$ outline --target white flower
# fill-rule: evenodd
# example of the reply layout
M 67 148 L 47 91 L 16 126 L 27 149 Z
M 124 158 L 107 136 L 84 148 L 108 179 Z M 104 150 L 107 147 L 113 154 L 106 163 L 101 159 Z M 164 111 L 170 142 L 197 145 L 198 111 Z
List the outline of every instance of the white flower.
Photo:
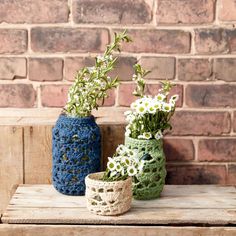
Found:
M 103 62 L 104 61 L 104 57 L 100 55 L 99 56 L 98 54 L 97 59 L 98 64 L 99 62 Z
M 168 103 L 163 103 L 162 106 L 162 111 L 166 112 L 170 112 L 172 109 L 172 105 Z
M 179 98 L 179 95 L 175 95 L 171 96 L 171 97 L 169 101 L 170 104 L 175 105 L 175 104 Z
M 129 114 L 126 118 L 126 120 L 130 123 L 131 123 L 135 120 L 135 116 L 133 114 Z
M 118 172 L 122 172 L 123 168 L 121 164 L 119 163 L 117 163 L 116 168 L 117 173 Z
M 145 161 L 143 160 L 142 159 L 138 165 L 138 171 L 141 172 L 143 171 Z
M 117 164 L 114 159 L 113 159 L 110 157 L 108 157 L 109 161 L 107 164 L 107 168 L 111 171 L 114 171 L 116 168 Z
M 144 138 L 143 135 L 138 135 L 138 139 L 143 139 Z
M 136 170 L 135 166 L 130 166 L 127 168 L 127 172 L 130 177 L 131 177 L 137 174 L 137 168 Z
M 162 101 L 167 97 L 163 94 L 159 93 L 160 94 L 157 94 L 156 98 L 158 101 Z
M 155 114 L 157 109 L 156 109 L 154 105 L 149 105 L 148 108 L 148 112 L 151 114 Z
M 113 176 L 117 175 L 117 171 L 111 171 L 110 176 L 111 177 L 115 177 Z
M 141 104 L 137 106 L 136 111 L 139 115 L 142 115 L 146 113 L 147 109 L 144 105 Z
M 121 155 L 123 155 L 123 152 L 124 154 L 127 150 L 127 147 L 124 145 L 120 145 L 116 148 L 116 152 Z
M 153 107 L 157 110 L 161 110 L 162 106 L 162 102 L 156 101 L 153 106 L 155 106 Z
M 160 129 L 155 135 L 156 136 L 154 136 L 156 140 L 158 140 L 162 138 L 163 136 L 162 132 L 161 131 Z
M 131 162 L 130 158 L 126 156 L 125 155 L 122 159 L 122 164 L 123 162 L 126 166 L 130 166 Z
M 128 137 L 130 136 L 131 132 L 130 128 L 129 130 L 128 128 L 125 132 L 125 136 Z
M 126 153 L 132 158 L 136 158 L 138 154 L 138 150 L 136 149 L 131 149 L 133 150 L 129 149 L 130 150 Z
M 152 138 L 152 134 L 149 132 L 144 132 L 143 134 L 143 138 L 146 139 L 151 139 Z

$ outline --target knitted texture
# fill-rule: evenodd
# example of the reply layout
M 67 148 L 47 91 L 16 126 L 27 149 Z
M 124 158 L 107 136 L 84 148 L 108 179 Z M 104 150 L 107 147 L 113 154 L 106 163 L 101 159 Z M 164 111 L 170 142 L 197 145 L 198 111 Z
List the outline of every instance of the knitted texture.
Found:
M 87 176 L 85 181 L 86 183 L 86 191 L 87 207 L 89 211 L 95 214 L 100 215 L 118 215 L 122 214 L 126 212 L 130 209 L 132 200 L 132 182 L 131 177 L 123 181 L 116 181 L 112 182 L 102 181 L 101 179 L 104 173 L 99 171 L 99 173 L 91 174 Z
M 57 121 L 53 131 L 52 149 L 53 155 L 53 186 L 60 192 L 67 195 L 84 195 L 85 191 L 85 177 L 90 173 L 96 172 L 100 170 L 101 146 L 101 137 L 100 130 L 93 117 L 79 118 L 73 118 L 61 115 Z
M 153 139 L 149 140 L 142 140 L 134 139 L 126 136 L 125 141 L 125 145 L 132 149 L 137 149 L 139 158 L 145 161 L 143 171 L 142 173 L 136 175 L 133 179 L 133 195 L 135 199 L 144 200 L 153 199 L 159 197 L 163 189 L 165 182 L 166 173 L 165 164 L 165 156 L 163 150 L 163 144 L 162 140 L 157 140 Z

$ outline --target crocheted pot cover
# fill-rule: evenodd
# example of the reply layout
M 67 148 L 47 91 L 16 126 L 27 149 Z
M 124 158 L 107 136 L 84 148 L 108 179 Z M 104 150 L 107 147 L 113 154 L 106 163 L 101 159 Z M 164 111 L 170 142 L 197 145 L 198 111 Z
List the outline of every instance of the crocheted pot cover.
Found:
M 101 144 L 101 137 L 100 130 L 97 124 L 96 124 L 93 116 L 84 118 L 73 118 L 61 115 L 57 121 L 55 126 L 53 129 L 53 144 L 52 148 L 53 154 L 53 186 L 60 192 L 67 195 L 84 195 L 85 191 L 85 177 L 90 173 L 96 172 L 100 170 Z
M 165 156 L 163 150 L 163 144 L 162 140 L 157 140 L 153 139 L 149 140 L 142 140 L 134 139 L 126 136 L 125 141 L 125 145 L 132 149 L 137 149 L 138 151 L 139 158 L 145 161 L 144 165 L 143 172 L 137 175 L 133 179 L 133 195 L 135 199 L 144 200 L 158 198 L 163 189 L 165 182 L 166 173 L 165 164 Z
M 86 184 L 86 193 L 87 207 L 89 211 L 95 214 L 102 215 L 119 215 L 126 212 L 130 209 L 131 205 L 132 197 L 132 182 L 131 177 L 123 181 L 116 181 L 112 182 L 102 181 L 103 172 L 98 172 L 100 173 L 96 173 L 88 175 L 85 180 Z

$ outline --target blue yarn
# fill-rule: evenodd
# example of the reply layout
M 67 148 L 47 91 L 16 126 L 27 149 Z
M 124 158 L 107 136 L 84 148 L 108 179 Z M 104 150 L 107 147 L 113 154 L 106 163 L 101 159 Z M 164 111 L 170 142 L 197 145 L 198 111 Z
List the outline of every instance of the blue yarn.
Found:
M 82 118 L 72 118 L 62 114 L 58 119 L 53 129 L 52 136 L 53 168 L 52 172 L 54 188 L 60 192 L 67 195 L 84 195 L 85 191 L 85 178 L 88 174 L 100 171 L 101 145 L 101 135 L 100 130 L 95 121 L 93 116 Z

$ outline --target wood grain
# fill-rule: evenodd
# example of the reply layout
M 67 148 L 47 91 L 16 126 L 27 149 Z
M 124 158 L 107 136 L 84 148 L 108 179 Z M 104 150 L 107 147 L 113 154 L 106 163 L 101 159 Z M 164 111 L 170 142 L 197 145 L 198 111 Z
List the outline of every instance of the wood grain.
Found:
M 236 236 L 236 228 L 230 227 L 190 227 L 152 226 L 90 226 L 60 225 L 12 225 L 2 224 L 0 227 L 0 236 L 33 236 L 37 235 L 42 236 L 56 236 L 60 235 L 67 236 L 81 236 L 79 235 L 88 236 L 119 236 L 123 235 L 130 236 L 194 236 Z
M 236 193 L 235 188 L 231 187 L 209 186 L 174 186 L 172 185 L 166 186 L 160 199 L 149 201 L 133 201 L 132 208 L 128 213 L 117 217 L 107 217 L 99 216 L 89 213 L 86 207 L 86 201 L 83 196 L 77 197 L 63 195 L 59 193 L 50 185 L 23 185 L 18 188 L 2 218 L 2 222 L 7 223 L 23 223 L 60 224 L 87 224 L 142 225 L 167 225 L 171 224 L 192 225 L 204 224 L 213 225 L 221 225 L 236 224 Z
M 25 183 L 30 184 L 34 184 L 51 183 L 52 159 L 52 126 L 28 126 L 24 128 L 24 156 L 25 166 L 24 164 Z
M 23 129 L 20 127 L 0 127 L 0 185 L 0 214 L 5 209 L 10 199 L 10 198 L 14 191 L 17 184 L 23 184 Z

